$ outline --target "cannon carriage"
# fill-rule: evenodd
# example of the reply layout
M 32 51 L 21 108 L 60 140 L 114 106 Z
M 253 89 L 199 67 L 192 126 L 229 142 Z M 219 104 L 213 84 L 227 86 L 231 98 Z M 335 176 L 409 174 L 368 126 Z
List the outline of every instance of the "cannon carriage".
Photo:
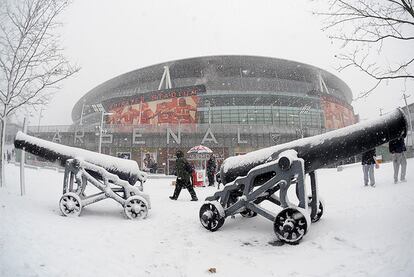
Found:
M 15 147 L 23 150 L 43 158 L 51 162 L 57 162 L 65 168 L 63 183 L 63 194 L 59 202 L 59 208 L 64 216 L 79 216 L 84 207 L 105 199 L 110 198 L 119 203 L 123 208 L 125 216 L 129 219 L 143 219 L 147 217 L 150 206 L 150 200 L 148 195 L 143 192 L 143 186 L 147 178 L 146 173 L 140 171 L 135 161 L 122 159 L 78 148 L 66 146 L 36 138 L 18 131 L 15 140 Z M 85 194 L 87 185 L 91 185 L 97 188 L 100 192 L 89 195 Z
M 405 137 L 407 133 L 407 119 L 402 109 L 398 109 L 377 119 L 360 123 L 330 132 L 251 152 L 241 156 L 230 157 L 223 162 L 220 171 L 220 179 L 224 187 L 206 199 L 199 212 L 200 221 L 203 227 L 211 231 L 217 231 L 224 223 L 226 217 L 238 214 L 247 218 L 260 215 L 273 222 L 273 228 L 277 238 L 286 243 L 295 244 L 299 242 L 308 231 L 311 224 L 318 221 L 322 217 L 324 210 L 323 204 L 319 197 L 316 170 L 362 153 L 368 150 L 398 138 Z M 289 201 L 288 193 L 290 186 L 295 188 L 296 201 Z M 265 201 L 270 202 L 275 209 L 270 210 L 263 205 Z M 310 187 L 306 183 L 306 173 L 310 178 Z

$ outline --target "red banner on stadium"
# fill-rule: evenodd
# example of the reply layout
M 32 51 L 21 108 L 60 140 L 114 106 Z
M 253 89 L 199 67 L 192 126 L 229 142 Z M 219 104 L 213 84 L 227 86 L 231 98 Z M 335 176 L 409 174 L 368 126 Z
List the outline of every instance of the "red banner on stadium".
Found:
M 333 97 L 325 96 L 321 96 L 321 106 L 323 107 L 325 116 L 325 127 L 328 129 L 336 129 L 348 126 L 356 123 L 355 117 L 352 108 L 349 104 L 343 102 Z
M 105 101 L 102 103 L 107 111 L 113 114 L 107 118 L 107 124 L 159 124 L 166 123 L 175 124 L 179 123 L 188 124 L 193 124 L 197 123 L 197 108 L 199 100 L 199 95 L 206 92 L 205 85 L 196 85 L 198 86 L 184 87 L 150 92 L 134 96 L 116 98 Z

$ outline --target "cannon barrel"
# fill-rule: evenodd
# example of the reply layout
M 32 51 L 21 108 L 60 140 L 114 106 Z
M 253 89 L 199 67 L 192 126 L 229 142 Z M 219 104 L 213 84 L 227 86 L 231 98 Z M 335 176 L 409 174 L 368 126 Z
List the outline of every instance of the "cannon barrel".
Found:
M 64 167 L 68 159 L 80 159 L 104 168 L 109 172 L 117 175 L 121 179 L 127 181 L 133 186 L 138 180 L 143 181 L 143 174 L 139 169 L 138 165 L 135 161 L 123 159 L 78 148 L 55 143 L 31 136 L 19 131 L 16 135 L 14 143 L 15 147 L 26 151 L 30 153 L 43 158 L 51 162 L 57 162 Z
M 296 151 L 298 157 L 303 159 L 305 163 L 305 172 L 308 173 L 318 169 L 359 154 L 395 139 L 405 137 L 407 133 L 407 119 L 402 109 L 397 109 L 390 113 L 373 120 L 366 121 L 315 136 L 301 139 L 251 152 L 244 155 L 236 156 L 227 158 L 223 163 L 220 170 L 220 178 L 224 185 L 234 180 L 239 176 L 245 176 L 252 168 L 270 161 L 278 159 L 279 154 L 287 150 L 291 149 Z

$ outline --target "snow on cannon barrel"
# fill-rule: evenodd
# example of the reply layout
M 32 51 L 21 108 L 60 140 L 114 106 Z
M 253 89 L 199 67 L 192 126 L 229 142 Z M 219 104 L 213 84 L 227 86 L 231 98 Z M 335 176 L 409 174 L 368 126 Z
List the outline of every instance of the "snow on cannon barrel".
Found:
M 78 148 L 63 145 L 31 136 L 19 131 L 16 135 L 14 143 L 15 147 L 19 149 L 23 149 L 27 152 L 52 162 L 57 162 L 64 167 L 68 159 L 81 158 L 86 161 L 106 169 L 107 171 L 116 175 L 123 180 L 128 181 L 131 185 L 135 185 L 136 181 L 145 182 L 146 174 L 139 170 L 138 164 L 132 160 L 123 159 Z
M 62 214 L 66 216 L 76 216 L 80 215 L 82 208 L 86 206 L 108 198 L 112 198 L 123 206 L 126 217 L 130 219 L 142 219 L 146 217 L 150 208 L 150 200 L 148 195 L 143 192 L 143 185 L 147 178 L 147 174 L 141 171 L 135 161 L 123 159 L 78 148 L 63 145 L 34 137 L 18 131 L 14 143 L 15 147 L 52 162 L 56 162 L 61 166 L 65 167 L 65 171 L 63 183 L 63 195 L 60 200 L 59 204 Z M 86 184 L 91 184 L 102 191 L 89 196 L 85 194 Z
M 321 217 L 324 211 L 323 203 L 319 198 L 315 170 L 361 153 L 395 139 L 405 137 L 407 133 L 407 120 L 404 113 L 400 108 L 393 112 L 374 120 L 364 122 L 316 136 L 302 139 L 248 153 L 240 156 L 230 157 L 223 162 L 220 172 L 220 178 L 225 186 L 213 195 L 206 198 L 206 202 L 200 207 L 199 218 L 202 226 L 211 231 L 216 231 L 223 225 L 226 217 L 240 214 L 246 218 L 254 217 L 258 214 L 272 221 L 275 234 L 279 240 L 286 243 L 295 244 L 299 242 L 307 232 L 311 223 L 317 222 Z M 265 200 L 280 208 L 275 211 L 261 205 Z M 307 173 L 310 177 L 310 193 L 306 192 L 309 188 L 305 184 Z M 295 185 L 295 193 L 288 194 L 288 190 L 291 185 Z M 289 197 L 296 196 L 296 201 L 290 201 Z

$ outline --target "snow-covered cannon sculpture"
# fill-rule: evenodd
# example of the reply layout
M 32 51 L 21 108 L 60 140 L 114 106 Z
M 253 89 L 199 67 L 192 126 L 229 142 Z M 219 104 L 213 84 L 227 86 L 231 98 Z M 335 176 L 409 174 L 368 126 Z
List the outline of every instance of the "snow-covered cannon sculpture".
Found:
M 146 173 L 142 172 L 135 161 L 123 159 L 78 148 L 63 145 L 34 137 L 18 131 L 14 143 L 15 147 L 23 150 L 52 162 L 56 162 L 65 168 L 63 184 L 63 195 L 60 200 L 59 205 L 62 214 L 66 216 L 78 216 L 84 207 L 107 198 L 112 198 L 123 206 L 126 217 L 130 219 L 142 219 L 146 217 L 150 208 L 150 200 L 148 195 L 143 192 L 143 185 L 147 178 Z M 87 184 L 91 184 L 101 191 L 91 195 L 86 195 L 85 191 Z
M 206 202 L 201 207 L 199 213 L 201 224 L 210 231 L 216 231 L 224 224 L 225 218 L 239 213 L 244 217 L 252 217 L 258 214 L 272 221 L 274 225 L 274 231 L 278 239 L 287 243 L 298 243 L 308 231 L 311 222 L 317 222 L 323 214 L 323 205 L 319 198 L 315 170 L 354 156 L 395 139 L 405 137 L 407 132 L 407 120 L 402 109 L 397 109 L 393 112 L 373 120 L 360 123 L 312 137 L 304 138 L 287 143 L 255 151 L 239 156 L 230 157 L 223 162 L 220 171 L 220 178 L 225 187 L 218 191 L 212 196 L 206 198 Z M 274 212 L 264 208 L 261 204 L 266 200 L 281 207 Z M 294 184 L 297 201 L 291 203 L 288 198 L 288 189 Z M 310 185 L 311 193 L 308 195 L 305 179 L 307 173 L 310 177 Z

